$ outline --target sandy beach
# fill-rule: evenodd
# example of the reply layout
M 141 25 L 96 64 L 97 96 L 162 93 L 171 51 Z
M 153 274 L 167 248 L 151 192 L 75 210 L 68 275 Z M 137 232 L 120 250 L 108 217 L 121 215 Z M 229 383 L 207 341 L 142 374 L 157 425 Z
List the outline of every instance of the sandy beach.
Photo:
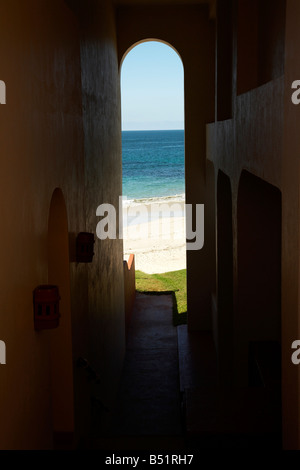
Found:
M 186 244 L 184 206 L 183 202 L 174 202 L 171 204 L 160 204 L 135 205 L 134 210 L 130 208 L 127 215 L 130 220 L 124 227 L 123 241 L 124 245 L 124 259 L 127 259 L 132 252 L 135 256 L 135 269 L 151 274 L 178 270 L 186 268 Z M 136 216 L 132 216 L 135 212 Z

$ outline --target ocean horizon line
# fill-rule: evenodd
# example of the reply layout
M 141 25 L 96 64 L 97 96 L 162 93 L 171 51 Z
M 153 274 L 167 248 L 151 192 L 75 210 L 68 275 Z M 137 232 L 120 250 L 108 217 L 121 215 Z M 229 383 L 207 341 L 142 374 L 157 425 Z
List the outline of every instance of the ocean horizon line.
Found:
M 163 131 L 161 132 L 172 131 L 183 131 L 186 129 L 182 128 L 174 128 L 170 129 L 122 129 L 122 132 L 156 132 Z

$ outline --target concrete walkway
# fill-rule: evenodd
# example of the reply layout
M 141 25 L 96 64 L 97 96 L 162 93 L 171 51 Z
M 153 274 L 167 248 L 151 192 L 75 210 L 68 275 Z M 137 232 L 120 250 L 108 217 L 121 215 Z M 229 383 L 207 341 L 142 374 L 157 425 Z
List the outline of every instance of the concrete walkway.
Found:
M 272 390 L 261 388 L 225 388 L 218 386 L 217 377 L 216 355 L 211 332 L 188 332 L 187 325 L 173 326 L 173 295 L 149 295 L 137 293 L 128 335 L 123 371 L 117 401 L 112 413 L 110 429 L 101 437 L 96 437 L 88 447 L 117 451 L 128 450 L 158 450 L 162 451 L 194 449 L 254 448 L 264 446 L 279 447 L 277 432 L 277 399 Z
M 149 295 L 137 294 L 129 335 L 122 379 L 118 402 L 118 407 L 115 425 L 115 430 L 122 435 L 181 435 L 179 382 L 178 365 L 177 336 L 176 328 L 172 326 L 172 295 L 151 296 L 151 302 Z
M 97 447 L 116 450 L 133 449 L 153 450 L 184 449 L 184 442 L 182 424 L 177 335 L 177 328 L 173 326 L 172 318 L 173 312 L 173 300 L 172 295 L 150 295 L 137 293 L 128 334 L 127 345 L 122 376 L 116 406 L 113 413 L 110 433 L 104 438 L 97 440 Z
M 143 437 L 144 441 L 153 443 L 153 439 L 145 439 L 145 437 L 160 437 L 160 441 L 166 443 L 173 435 L 178 446 L 178 439 L 182 436 L 180 395 L 178 363 L 177 330 L 172 323 L 173 300 L 171 295 L 149 295 L 137 293 L 133 314 L 129 330 L 126 353 L 120 389 L 113 421 L 112 434 L 123 438 L 123 442 L 130 437 Z

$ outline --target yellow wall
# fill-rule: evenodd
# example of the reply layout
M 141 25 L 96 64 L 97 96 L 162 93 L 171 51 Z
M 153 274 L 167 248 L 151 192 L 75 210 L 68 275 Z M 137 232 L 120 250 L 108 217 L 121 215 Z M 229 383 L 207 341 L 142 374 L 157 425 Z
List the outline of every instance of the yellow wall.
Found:
M 82 164 L 80 81 L 76 21 L 62 2 L 40 2 L 32 0 L 28 2 L 15 1 L 7 2 L 1 13 L 0 40 L 1 73 L 7 87 L 7 104 L 1 107 L 1 208 L 3 229 L 1 239 L 3 247 L 1 261 L 1 335 L 7 346 L 7 365 L 1 368 L 1 415 L 0 448 L 33 448 L 52 446 L 52 439 L 50 387 L 50 354 L 49 345 L 50 335 L 34 331 L 32 292 L 37 285 L 48 282 L 47 244 L 48 232 L 48 216 L 52 193 L 57 186 L 63 188 L 68 207 L 75 206 L 78 210 L 78 217 L 83 220 L 82 203 L 82 173 L 70 171 L 72 159 Z
M 78 357 L 94 357 L 94 368 L 103 374 L 103 400 L 114 394 L 122 362 L 124 350 L 123 258 L 121 241 L 96 241 L 94 261 L 90 264 L 77 264 L 74 255 L 75 238 L 78 232 L 88 230 L 95 233 L 97 206 L 103 202 L 115 202 L 121 190 L 119 83 L 114 18 L 110 1 L 102 2 L 87 35 L 82 17 L 76 15 L 63 1 L 13 0 L 2 5 L 0 21 L 0 46 L 1 78 L 7 86 L 6 105 L 0 105 L 0 133 L 1 177 L 0 198 L 2 223 L 1 240 L 1 298 L 0 337 L 6 344 L 6 365 L 0 365 L 0 422 L 0 449 L 51 448 L 53 427 L 51 392 L 54 378 L 51 370 L 53 339 L 57 331 L 35 331 L 33 321 L 33 290 L 37 285 L 48 283 L 48 221 L 51 198 L 55 188 L 60 188 L 65 201 L 69 234 L 70 258 L 70 317 L 65 346 L 68 359 L 68 390 L 72 389 L 72 375 L 74 382 L 75 405 L 66 421 L 60 416 L 55 431 L 68 434 L 73 431 L 75 420 L 75 433 L 88 429 L 90 416 L 90 395 L 99 391 L 88 383 L 84 371 L 76 367 Z M 50 282 L 56 283 L 55 268 L 49 271 Z M 61 326 L 65 322 L 64 311 L 66 303 L 62 301 Z M 61 360 L 57 353 L 52 368 L 57 373 L 55 362 Z M 68 291 L 68 282 L 62 291 Z M 82 99 L 81 83 L 84 91 Z
M 79 14 L 81 29 L 81 61 L 85 165 L 86 230 L 94 233 L 100 218 L 95 216 L 97 207 L 104 203 L 112 204 L 117 209 L 117 222 L 119 218 L 119 197 L 122 193 L 121 130 L 120 88 L 114 11 L 109 1 L 102 2 L 82 2 Z M 88 271 L 89 317 L 89 351 L 94 367 L 101 373 L 102 384 L 92 392 L 97 396 L 100 396 L 105 406 L 111 409 L 116 388 L 121 370 L 125 346 L 124 284 L 123 279 L 123 240 L 100 240 L 96 238 L 94 260 Z M 105 413 L 103 420 L 110 417 Z

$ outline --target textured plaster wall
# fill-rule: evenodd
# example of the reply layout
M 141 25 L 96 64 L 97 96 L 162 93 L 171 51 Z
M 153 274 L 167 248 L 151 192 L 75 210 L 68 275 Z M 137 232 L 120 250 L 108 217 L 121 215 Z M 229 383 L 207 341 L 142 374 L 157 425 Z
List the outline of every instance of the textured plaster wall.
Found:
M 300 336 L 299 325 L 299 136 L 300 111 L 291 101 L 291 83 L 300 77 L 299 47 L 300 41 L 299 31 L 300 7 L 298 0 L 274 1 L 274 15 L 267 14 L 269 18 L 260 34 L 264 41 L 260 57 L 257 56 L 259 39 L 257 11 L 258 3 L 250 1 L 238 2 L 239 8 L 234 17 L 240 24 L 235 24 L 234 45 L 233 66 L 232 72 L 233 94 L 233 118 L 207 126 L 207 148 L 208 158 L 214 162 L 216 170 L 220 169 L 229 177 L 231 186 L 233 235 L 233 269 L 234 283 L 233 287 L 234 315 L 238 315 L 239 324 L 235 332 L 236 337 L 247 328 L 237 307 L 239 285 L 237 215 L 238 187 L 242 171 L 246 170 L 272 185 L 281 192 L 282 207 L 281 254 L 281 301 L 277 301 L 277 307 L 281 308 L 282 387 L 282 396 L 283 444 L 284 448 L 296 449 L 300 447 L 299 382 L 299 368 L 291 362 L 291 343 Z M 273 326 L 271 316 L 270 330 L 264 332 L 265 338 L 272 330 Z M 247 34 L 247 29 L 251 28 L 251 35 Z M 224 197 L 220 189 L 219 198 Z
M 283 399 L 283 442 L 286 449 L 300 449 L 300 405 L 299 401 L 300 379 L 299 367 L 291 363 L 291 343 L 296 339 L 300 339 L 299 306 L 299 222 L 300 218 L 299 207 L 299 166 L 300 150 L 299 143 L 300 111 L 299 106 L 292 105 L 291 98 L 291 83 L 300 78 L 300 64 L 299 55 L 300 33 L 299 29 L 300 13 L 300 3 L 296 0 L 287 0 L 286 5 L 285 69 L 284 106 L 284 113 L 285 119 L 284 128 L 282 176 L 282 353 L 283 367 L 282 371 Z
M 94 233 L 100 218 L 95 216 L 98 205 L 105 203 L 113 204 L 117 211 L 117 221 L 119 216 L 118 205 L 122 190 L 120 92 L 120 88 L 114 11 L 109 1 L 95 2 L 86 0 L 80 4 L 81 38 L 81 63 L 83 99 L 83 111 L 85 162 L 86 212 L 87 219 L 86 229 Z M 100 396 L 105 406 L 111 407 L 122 366 L 125 347 L 124 286 L 123 277 L 123 247 L 122 240 L 99 240 L 96 236 L 94 261 L 88 269 L 89 309 L 89 319 L 90 325 L 89 336 L 90 354 L 95 368 L 101 376 L 101 387 L 95 387 L 94 394 Z M 103 415 L 104 423 L 108 416 Z
M 48 283 L 48 219 L 51 197 L 56 186 L 62 188 L 67 208 L 69 229 L 76 232 L 84 222 L 83 149 L 81 111 L 79 45 L 77 21 L 63 2 L 30 0 L 26 2 L 14 0 L 2 5 L 0 19 L 0 44 L 1 78 L 7 85 L 7 104 L 0 109 L 0 150 L 1 172 L 0 199 L 2 223 L 1 238 L 1 308 L 0 325 L 1 339 L 7 343 L 7 365 L 1 366 L 0 409 L 0 448 L 46 448 L 52 445 L 52 418 L 50 394 L 51 383 L 50 364 L 51 331 L 35 332 L 33 326 L 33 312 L 32 293 L 37 284 Z
M 94 261 L 90 264 L 76 263 L 75 242 L 78 232 L 87 230 L 96 233 L 96 208 L 103 202 L 117 204 L 121 188 L 121 154 L 119 80 L 114 14 L 110 1 L 97 2 L 99 7 L 95 12 L 92 2 L 65 2 L 61 0 L 13 0 L 1 5 L 0 36 L 1 79 L 6 83 L 6 104 L 0 107 L 0 202 L 2 222 L 1 249 L 0 339 L 6 343 L 7 363 L 0 366 L 0 449 L 28 449 L 51 448 L 53 444 L 53 432 L 75 434 L 76 438 L 89 430 L 91 395 L 100 395 L 106 405 L 115 392 L 123 359 L 125 339 L 122 241 L 96 239 Z M 32 294 L 35 286 L 49 282 L 60 283 L 62 295 L 61 310 L 64 341 L 56 341 L 58 331 L 34 331 Z M 87 358 L 101 377 L 101 388 L 88 382 L 85 371 L 76 366 L 78 357 Z M 51 198 L 56 188 L 60 188 L 60 201 L 49 215 Z M 60 260 L 53 255 L 56 242 L 64 261 L 61 265 L 66 275 L 61 282 Z M 53 415 L 51 394 L 59 398 Z M 54 240 L 52 248 L 48 251 L 48 243 Z
M 233 283 L 234 305 L 236 320 L 234 327 L 236 341 L 242 336 L 247 322 L 240 319 L 243 315 L 238 309 L 236 301 L 239 287 L 238 256 L 237 209 L 239 184 L 242 171 L 246 170 L 276 187 L 281 189 L 282 148 L 283 144 L 284 77 L 280 77 L 252 90 L 237 95 L 237 76 L 243 77 L 247 76 L 239 69 L 243 66 L 247 68 L 248 64 L 237 62 L 237 50 L 240 54 L 245 46 L 243 35 L 241 41 L 237 33 L 241 31 L 237 24 L 233 22 L 233 36 L 234 52 L 232 62 L 232 114 L 233 118 L 207 125 L 207 155 L 214 163 L 216 171 L 220 170 L 229 177 L 232 195 L 233 265 Z M 222 80 L 222 69 L 218 70 L 217 80 Z M 239 347 L 235 352 L 237 362 L 239 360 Z M 219 198 L 225 197 L 220 186 Z M 234 380 L 241 381 L 241 377 Z M 221 23 L 222 17 L 217 20 Z M 240 18 L 235 14 L 234 18 Z

